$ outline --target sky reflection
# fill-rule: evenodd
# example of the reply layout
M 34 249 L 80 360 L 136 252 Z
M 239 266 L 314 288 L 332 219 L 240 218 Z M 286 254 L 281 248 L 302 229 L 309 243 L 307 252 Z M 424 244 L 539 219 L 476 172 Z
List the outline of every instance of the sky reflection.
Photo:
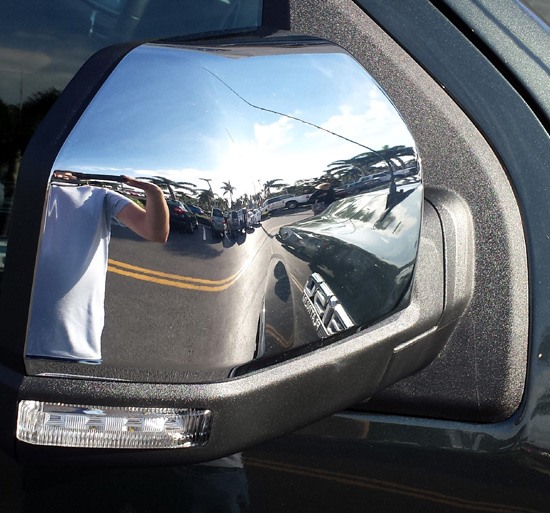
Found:
M 248 56 L 238 47 L 225 51 L 145 45 L 130 52 L 107 80 L 71 133 L 56 161 L 54 168 L 93 173 L 127 174 L 133 176 L 158 175 L 174 181 L 191 182 L 201 189 L 207 186 L 200 178 L 210 178 L 213 191 L 221 195 L 222 182 L 231 181 L 237 195 L 257 193 L 266 180 L 280 178 L 285 184 L 320 176 L 329 164 L 337 160 L 348 159 L 371 148 L 377 150 L 385 146 L 414 146 L 411 136 L 396 110 L 370 76 L 352 57 L 333 46 L 319 48 L 317 53 L 311 48 L 283 47 L 268 55 Z

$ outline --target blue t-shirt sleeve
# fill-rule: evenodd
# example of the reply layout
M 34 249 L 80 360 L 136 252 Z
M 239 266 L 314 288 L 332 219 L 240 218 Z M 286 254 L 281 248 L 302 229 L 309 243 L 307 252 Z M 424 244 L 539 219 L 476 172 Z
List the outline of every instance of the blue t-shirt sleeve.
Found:
M 107 218 L 115 218 L 120 212 L 123 208 L 133 201 L 117 192 L 107 189 L 105 189 L 106 192 L 104 200 Z

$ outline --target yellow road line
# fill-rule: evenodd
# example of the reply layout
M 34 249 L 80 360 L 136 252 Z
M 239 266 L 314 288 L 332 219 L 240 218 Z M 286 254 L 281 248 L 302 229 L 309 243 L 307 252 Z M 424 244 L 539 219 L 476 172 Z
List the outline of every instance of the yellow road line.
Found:
M 293 343 L 293 337 L 287 339 L 281 334 L 270 324 L 266 324 L 265 329 L 265 334 L 273 338 L 279 345 L 285 349 L 292 347 Z
M 250 265 L 263 246 L 267 242 L 264 241 L 254 254 L 248 258 L 238 272 L 226 278 L 219 280 L 211 280 L 184 276 L 148 269 L 112 259 L 108 259 L 108 271 L 117 274 L 143 281 L 184 289 L 209 292 L 219 292 L 227 289 L 233 285 Z
M 290 277 L 292 282 L 295 286 L 300 292 L 303 292 L 305 284 L 301 284 L 294 275 L 291 274 Z
M 227 289 L 233 285 L 237 280 L 239 276 L 237 275 L 234 280 L 223 285 L 217 286 L 198 285 L 193 283 L 188 283 L 181 281 L 175 281 L 148 275 L 131 272 L 111 266 L 109 266 L 108 271 L 121 275 L 139 280 L 177 288 L 208 292 L 219 292 Z
M 131 271 L 134 271 L 140 274 L 162 277 L 170 280 L 183 281 L 208 285 L 218 286 L 235 280 L 246 266 L 244 266 L 241 270 L 229 277 L 221 280 L 212 280 L 188 277 L 164 272 L 151 270 L 111 259 L 108 259 L 109 266 L 109 270 L 112 270 L 116 268 L 120 268 Z M 115 270 L 111 272 L 118 272 Z M 121 271 L 120 274 L 124 274 Z
M 182 289 L 193 290 L 207 292 L 219 292 L 227 289 L 234 284 L 249 265 L 250 261 L 246 262 L 245 264 L 238 272 L 227 278 L 219 280 L 212 280 L 189 277 L 147 269 L 111 259 L 109 259 L 108 271 L 117 274 L 139 280 Z

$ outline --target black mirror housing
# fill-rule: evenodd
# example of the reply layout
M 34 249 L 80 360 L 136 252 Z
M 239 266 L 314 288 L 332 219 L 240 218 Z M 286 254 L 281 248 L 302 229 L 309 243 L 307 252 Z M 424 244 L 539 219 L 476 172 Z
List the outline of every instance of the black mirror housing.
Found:
M 105 428 L 106 409 L 143 409 L 145 417 L 124 417 L 125 434 L 144 431 L 150 409 L 208 412 L 208 423 L 201 425 L 201 443 L 156 450 L 96 446 L 44 447 L 42 442 L 20 436 L 15 451 L 19 460 L 96 460 L 194 463 L 216 459 L 304 426 L 337 411 L 426 366 L 437 355 L 472 293 L 472 251 L 448 254 L 460 239 L 471 249 L 469 212 L 459 200 L 431 190 L 431 202 L 424 200 L 419 161 L 413 140 L 390 100 L 362 68 L 345 51 L 323 40 L 285 34 L 266 37 L 117 47 L 102 51 L 86 64 L 60 98 L 36 134 L 22 163 L 11 230 L 24 236 L 10 238 L 2 300 L 2 313 L 9 336 L 1 351 L 7 370 L 2 376 L 7 417 L 21 422 L 21 405 L 68 405 L 94 433 Z M 181 252 L 186 271 L 194 266 L 224 269 L 224 275 L 179 275 L 170 267 L 153 267 L 163 260 L 159 249 L 133 237 L 126 226 L 112 226 L 105 299 L 106 321 L 100 330 L 104 354 L 58 350 L 60 335 L 46 329 L 40 336 L 46 345 L 30 344 L 33 322 L 42 329 L 51 315 L 37 314 L 40 278 L 52 267 L 40 263 L 47 253 L 51 212 L 59 215 L 61 202 L 59 194 L 115 196 L 124 206 L 152 212 L 153 190 L 169 217 L 171 246 Z M 257 134 L 269 128 L 263 164 L 226 177 L 205 164 L 170 175 L 170 162 L 144 172 L 138 149 L 154 134 L 159 159 L 168 153 L 161 128 L 170 136 L 170 94 L 160 85 L 172 83 L 175 58 L 187 63 L 181 76 L 203 74 L 178 87 L 188 89 L 176 103 L 194 120 L 204 119 L 215 108 L 221 109 L 190 136 L 189 148 L 199 149 L 199 137 L 222 146 L 222 157 L 235 147 L 246 148 L 244 126 Z M 349 120 L 368 116 L 376 106 L 384 111 L 377 126 L 388 123 L 388 142 L 355 139 Z M 340 93 L 331 78 L 324 91 L 319 77 L 344 69 L 370 92 L 371 104 L 360 98 L 347 111 L 340 102 L 361 91 L 355 87 Z M 308 162 L 328 146 L 337 150 L 310 171 L 296 165 L 284 179 L 261 173 L 277 156 L 284 155 L 277 168 L 282 174 L 285 163 Z M 220 230 L 211 218 L 189 208 L 192 199 L 228 214 Z M 208 84 L 218 95 L 218 103 L 202 103 L 195 114 L 192 93 L 208 91 Z M 317 84 L 323 107 L 333 107 L 317 119 L 319 103 L 309 105 L 307 80 Z M 158 63 L 167 70 L 157 83 L 131 81 L 136 72 L 156 73 Z M 55 430 L 64 417 L 55 413 L 37 413 L 36 422 Z M 142 356 L 119 356 L 133 350 L 130 333 L 143 336 Z M 288 130 L 304 130 L 298 151 L 284 137 Z M 14 426 L 4 428 L 5 449 L 13 452 Z M 132 310 L 122 300 L 129 292 L 142 309 Z M 445 270 L 450 258 L 460 259 L 452 275 Z M 286 145 L 269 153 L 277 134 Z M 327 124 L 346 114 L 348 121 L 339 127 Z M 235 200 L 234 180 L 246 192 Z M 291 70 L 301 69 L 302 84 L 297 84 Z M 308 150 L 306 142 L 317 137 L 321 144 Z M 205 180 L 202 193 L 190 180 Z M 128 102 L 113 116 L 113 110 L 127 96 Z M 223 183 L 225 193 L 212 190 L 215 183 Z M 151 295 L 149 285 L 158 287 L 158 296 Z M 274 83 L 286 73 L 292 80 Z M 162 126 L 150 121 L 161 114 Z M 128 255 L 138 255 L 142 260 L 128 261 Z M 151 115 L 141 127 L 136 122 Z M 29 202 L 44 207 L 28 209 Z M 126 126 L 127 133 L 112 129 Z

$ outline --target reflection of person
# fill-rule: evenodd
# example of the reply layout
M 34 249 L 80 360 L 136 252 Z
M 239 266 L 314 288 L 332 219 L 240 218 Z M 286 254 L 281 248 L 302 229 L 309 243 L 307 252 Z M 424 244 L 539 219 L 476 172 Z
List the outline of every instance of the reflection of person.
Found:
M 166 242 L 169 229 L 168 210 L 162 191 L 154 184 L 124 177 L 128 185 L 144 190 L 147 200 L 145 210 L 124 196 L 109 189 L 85 185 L 81 186 L 51 184 L 49 192 L 45 220 L 36 268 L 27 341 L 27 356 L 68 359 L 94 363 L 101 362 L 101 351 L 100 340 L 104 322 L 104 297 L 111 224 L 113 217 L 142 237 L 151 241 Z M 55 177 L 65 179 L 71 178 L 64 175 Z
M 327 182 L 319 184 L 315 187 L 316 191 L 311 195 L 308 201 L 312 206 L 313 214 L 318 214 L 325 210 L 329 205 L 335 201 L 335 192 L 332 184 Z

